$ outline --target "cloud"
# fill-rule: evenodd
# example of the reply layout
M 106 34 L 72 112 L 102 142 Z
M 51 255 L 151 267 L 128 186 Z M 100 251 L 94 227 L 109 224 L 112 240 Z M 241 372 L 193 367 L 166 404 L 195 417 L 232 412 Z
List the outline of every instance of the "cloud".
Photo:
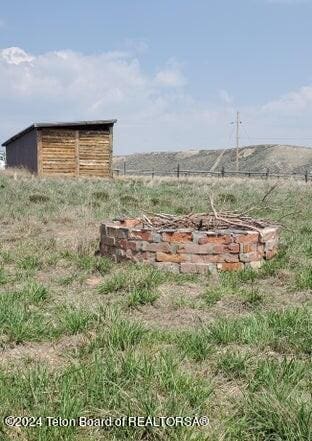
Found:
M 304 86 L 295 91 L 286 94 L 275 100 L 273 100 L 262 106 L 262 112 L 270 112 L 288 114 L 299 114 L 308 110 L 312 111 L 312 86 Z
M 11 47 L 9 48 L 4 49 L 0 52 L 0 56 L 9 64 L 13 64 L 17 65 L 23 63 L 28 63 L 30 62 L 35 58 L 29 54 L 26 53 L 23 49 L 16 47 Z
M 219 95 L 221 100 L 225 103 L 227 104 L 231 104 L 233 101 L 233 97 L 225 90 L 223 89 L 219 91 Z
M 146 40 L 140 39 L 126 39 L 125 41 L 125 45 L 126 49 L 132 52 L 139 54 L 145 53 L 148 49 L 148 44 Z
M 236 111 L 231 95 L 224 89 L 219 91 L 219 99 L 214 102 L 206 102 L 192 96 L 189 84 L 183 72 L 183 66 L 171 59 L 162 67 L 151 73 L 144 70 L 137 56 L 130 51 L 118 51 L 90 54 L 85 54 L 70 50 L 54 51 L 34 55 L 21 48 L 14 47 L 0 50 L 0 129 L 1 141 L 35 121 L 56 121 L 118 118 L 114 138 L 115 152 L 123 154 L 135 151 L 172 150 L 187 148 L 215 148 L 233 145 L 234 141 L 229 141 L 229 134 L 233 127 L 229 125 Z M 263 105 L 240 106 L 242 121 L 249 121 L 249 134 L 256 136 L 302 136 L 309 133 L 312 116 L 312 85 L 308 85 L 275 98 Z
M 46 52 L 35 56 L 21 48 L 13 47 L 0 50 L 0 98 L 2 105 L 0 111 L 0 129 L 2 141 L 8 136 L 33 121 L 118 118 L 115 140 L 119 151 L 144 150 L 153 148 L 182 147 L 188 142 L 181 129 L 181 124 L 187 124 L 187 120 L 194 119 L 194 127 L 204 121 L 206 125 L 213 116 L 193 100 L 185 91 L 186 80 L 183 74 L 181 66 L 171 60 L 154 73 L 148 74 L 144 71 L 138 59 L 130 52 L 109 52 L 93 54 L 85 54 L 69 50 Z
M 168 62 L 166 67 L 158 71 L 156 75 L 155 80 L 157 84 L 166 87 L 182 87 L 186 85 L 187 81 L 181 70 L 181 65 L 172 59 Z

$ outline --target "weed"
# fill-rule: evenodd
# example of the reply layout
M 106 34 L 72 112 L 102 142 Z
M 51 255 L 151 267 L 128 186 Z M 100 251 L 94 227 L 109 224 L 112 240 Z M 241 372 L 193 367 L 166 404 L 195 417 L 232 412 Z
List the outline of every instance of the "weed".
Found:
M 157 293 L 148 289 L 135 289 L 134 291 L 130 293 L 127 300 L 128 304 L 129 307 L 133 307 L 142 306 L 146 304 L 152 304 L 156 301 L 159 296 Z
M 189 357 L 197 361 L 201 361 L 205 359 L 211 355 L 213 351 L 213 347 L 211 343 L 208 330 L 204 328 L 200 329 L 201 330 L 190 332 L 186 332 L 179 335 L 177 343 L 182 352 Z
M 297 288 L 300 289 L 312 289 L 312 266 L 310 267 L 302 268 L 296 275 L 295 283 Z
M 109 199 L 109 194 L 105 191 L 101 190 L 103 191 L 97 191 L 92 194 L 93 197 L 98 201 L 108 201 Z
M 8 280 L 7 277 L 7 276 L 3 268 L 0 267 L 0 285 L 6 284 Z
M 263 296 L 257 289 L 253 289 L 249 291 L 242 291 L 242 294 L 244 298 L 244 302 L 243 303 L 248 306 L 256 307 L 260 306 L 263 302 Z
M 236 203 L 237 200 L 234 194 L 230 193 L 221 193 L 218 195 L 218 199 L 220 203 Z
M 22 294 L 27 300 L 37 304 L 42 302 L 48 298 L 48 290 L 42 285 L 32 282 L 26 288 L 22 293 Z
M 220 287 L 214 289 L 210 289 L 208 288 L 205 292 L 203 296 L 205 303 L 209 306 L 211 306 L 215 304 L 220 300 L 221 300 L 223 291 L 222 288 L 218 288 Z
M 250 358 L 247 354 L 236 352 L 232 352 L 228 351 L 220 356 L 217 362 L 217 370 L 222 372 L 223 374 L 232 379 L 236 379 L 245 378 L 247 374 L 247 366 L 249 362 Z
M 101 284 L 98 289 L 99 293 L 106 294 L 116 292 L 123 290 L 130 292 L 134 290 L 150 290 L 156 287 L 165 281 L 166 281 L 166 273 L 160 271 L 152 267 L 136 265 L 131 265 L 133 266 L 129 266 L 127 271 L 125 270 L 119 272 L 115 274 L 109 279 Z
M 37 194 L 33 194 L 29 195 L 29 201 L 32 202 L 36 203 L 45 202 L 49 201 L 50 199 L 47 195 Z
M 59 309 L 58 313 L 58 317 L 64 331 L 70 334 L 77 334 L 83 331 L 89 327 L 96 319 L 96 315 L 88 311 L 68 306 L 64 306 Z
M 134 195 L 124 194 L 126 195 L 122 195 L 120 198 L 121 203 L 126 205 L 129 204 L 137 203 L 139 202 L 137 198 L 138 197 L 132 196 Z
M 32 256 L 26 256 L 21 258 L 17 263 L 18 268 L 28 271 L 31 271 L 36 270 L 41 268 L 41 263 L 38 257 L 34 255 L 30 255 Z

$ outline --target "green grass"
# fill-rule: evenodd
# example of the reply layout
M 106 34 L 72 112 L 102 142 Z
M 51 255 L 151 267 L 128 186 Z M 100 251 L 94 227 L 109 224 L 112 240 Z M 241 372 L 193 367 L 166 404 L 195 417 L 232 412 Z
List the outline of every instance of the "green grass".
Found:
M 306 289 L 311 290 L 312 288 L 312 266 L 309 267 L 303 268 L 302 268 L 300 272 L 297 273 L 296 280 L 296 288 L 305 290 Z
M 218 287 L 214 289 L 210 289 L 208 288 L 205 292 L 203 296 L 205 303 L 209 306 L 211 306 L 217 303 L 222 298 L 223 292 L 222 288 Z
M 127 300 L 129 308 L 130 307 L 136 307 L 148 304 L 152 304 L 156 301 L 159 296 L 160 295 L 156 292 L 148 289 L 135 289 L 134 291 L 130 293 Z
M 311 440 L 312 326 L 311 270 L 312 266 L 311 241 L 312 186 L 281 181 L 270 197 L 270 208 L 263 206 L 260 201 L 273 183 L 265 181 L 223 179 L 184 180 L 128 178 L 113 181 L 73 179 L 34 179 L 25 175 L 15 178 L 0 174 L 0 186 L 4 185 L 0 210 L 1 235 L 0 252 L 0 439 L 36 441 L 134 440 L 205 441 L 233 440 L 274 441 Z M 208 211 L 209 194 L 214 194 L 216 209 L 245 211 L 252 205 L 258 208 L 251 214 L 260 218 L 270 217 L 273 222 L 284 216 L 279 255 L 257 271 L 250 269 L 243 272 L 212 275 L 173 274 L 140 264 L 118 264 L 96 255 L 99 244 L 99 227 L 102 220 L 122 215 L 135 216 L 144 212 L 184 213 Z M 88 416 L 155 415 L 207 415 L 211 421 L 209 427 L 147 428 L 113 428 L 105 430 L 70 428 L 11 429 L 3 425 L 3 415 Z
M 83 309 L 79 309 L 74 306 L 62 306 L 58 312 L 58 318 L 60 322 L 61 326 L 65 333 L 73 334 L 77 334 L 89 328 L 92 323 L 96 320 L 97 316 L 89 311 L 84 311 Z
M 130 292 L 133 290 L 150 290 L 165 282 L 170 275 L 167 276 L 166 273 L 145 265 L 130 265 L 125 269 L 121 270 L 99 286 L 98 290 L 100 294 L 116 293 L 122 291 Z

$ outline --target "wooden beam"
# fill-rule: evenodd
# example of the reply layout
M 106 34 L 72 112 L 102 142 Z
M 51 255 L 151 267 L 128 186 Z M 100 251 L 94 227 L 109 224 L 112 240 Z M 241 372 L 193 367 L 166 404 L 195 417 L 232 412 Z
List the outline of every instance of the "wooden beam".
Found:
M 113 178 L 112 162 L 113 154 L 113 126 L 110 126 L 109 129 L 109 151 L 110 155 L 109 162 L 109 177 Z
M 75 151 L 76 169 L 76 176 L 79 177 L 79 168 L 80 164 L 79 157 L 79 130 L 76 130 L 75 133 Z
M 42 176 L 43 175 L 43 171 L 42 152 L 42 134 L 41 130 L 37 129 L 37 170 L 38 176 Z

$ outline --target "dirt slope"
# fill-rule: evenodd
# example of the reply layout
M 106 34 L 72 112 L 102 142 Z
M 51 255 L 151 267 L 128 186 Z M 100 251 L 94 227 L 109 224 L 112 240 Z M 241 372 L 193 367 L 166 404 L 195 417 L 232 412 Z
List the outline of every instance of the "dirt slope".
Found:
M 218 171 L 224 166 L 227 171 L 235 170 L 236 149 L 227 149 L 225 150 L 192 150 L 172 152 L 157 152 L 133 154 L 125 156 L 116 156 L 114 159 L 114 167 L 122 169 L 124 160 L 126 160 L 127 169 L 134 169 L 138 170 L 155 168 L 155 170 L 170 171 L 175 170 L 179 162 L 181 169 L 190 170 L 207 170 Z M 257 145 L 242 147 L 239 152 L 240 164 L 240 169 L 244 171 L 263 171 L 269 168 L 271 172 L 298 172 L 302 173 L 306 170 L 312 171 L 312 148 L 288 145 Z

